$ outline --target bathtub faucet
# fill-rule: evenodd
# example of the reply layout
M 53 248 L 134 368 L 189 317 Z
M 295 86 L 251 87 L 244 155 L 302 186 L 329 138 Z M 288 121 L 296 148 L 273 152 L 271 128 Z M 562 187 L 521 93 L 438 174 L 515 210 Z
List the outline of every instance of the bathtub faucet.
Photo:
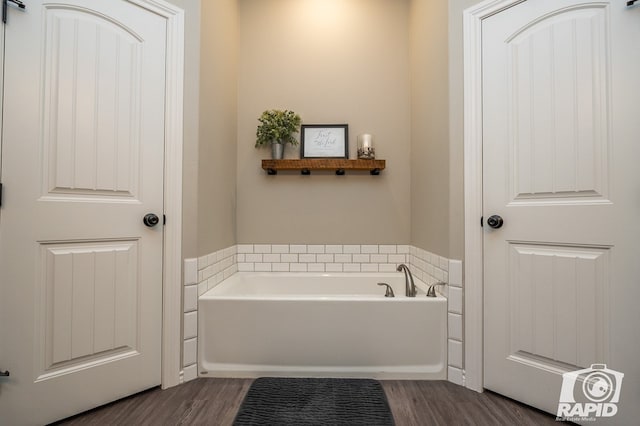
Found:
M 404 264 L 400 264 L 397 268 L 398 272 L 404 271 L 405 277 L 405 291 L 407 297 L 415 297 L 417 292 L 413 277 L 411 272 L 408 267 Z

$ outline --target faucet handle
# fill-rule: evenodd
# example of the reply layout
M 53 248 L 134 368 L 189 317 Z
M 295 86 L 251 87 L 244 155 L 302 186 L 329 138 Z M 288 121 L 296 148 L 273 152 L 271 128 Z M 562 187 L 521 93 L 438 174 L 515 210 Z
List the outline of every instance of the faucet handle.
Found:
M 393 290 L 389 284 L 385 283 L 378 283 L 379 286 L 386 286 L 385 298 L 386 297 L 395 297 Z
M 437 297 L 436 291 L 435 290 L 436 286 L 440 285 L 444 285 L 447 283 L 441 282 L 436 282 L 436 283 L 429 286 L 426 296 L 429 297 Z

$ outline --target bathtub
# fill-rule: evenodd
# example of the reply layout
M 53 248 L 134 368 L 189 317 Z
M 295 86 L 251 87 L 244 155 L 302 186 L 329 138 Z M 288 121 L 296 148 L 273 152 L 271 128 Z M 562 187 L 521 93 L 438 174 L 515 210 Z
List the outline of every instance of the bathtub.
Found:
M 447 306 L 445 297 L 426 298 L 426 285 L 417 279 L 418 295 L 414 298 L 405 298 L 405 279 L 402 273 L 259 273 L 241 272 L 235 274 L 199 297 L 198 351 L 200 376 L 207 377 L 314 376 L 349 377 L 364 377 L 386 379 L 445 379 L 447 360 L 446 331 Z M 392 286 L 396 298 L 384 298 L 385 290 L 378 282 L 385 282 Z

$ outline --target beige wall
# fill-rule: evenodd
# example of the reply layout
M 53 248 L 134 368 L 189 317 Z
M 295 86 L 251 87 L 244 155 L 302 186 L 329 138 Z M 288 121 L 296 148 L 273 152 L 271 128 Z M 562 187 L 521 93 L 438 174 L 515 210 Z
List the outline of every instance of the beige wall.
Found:
M 198 212 L 197 219 L 198 241 L 198 255 L 203 255 L 236 244 L 236 172 L 237 106 L 237 0 L 202 1 L 201 71 L 200 78 L 200 115 L 198 163 L 197 171 L 198 181 Z
M 410 131 L 409 0 L 239 0 L 240 43 L 239 48 L 237 217 L 238 243 L 410 243 Z M 268 151 L 253 148 L 258 117 L 264 109 L 287 108 L 298 112 L 306 123 L 348 123 L 350 127 L 350 151 L 354 158 L 357 135 L 366 132 L 374 134 L 378 158 L 387 159 L 387 168 L 379 177 L 352 173 L 345 176 L 318 173 L 307 176 L 293 173 L 268 176 L 260 167 L 260 160 L 271 155 Z M 286 156 L 298 158 L 298 148 L 287 148 Z
M 449 173 L 448 60 L 447 32 L 448 14 L 447 3 L 442 1 L 412 0 L 411 5 L 411 137 L 411 241 L 413 245 L 445 257 L 450 257 L 449 226 Z

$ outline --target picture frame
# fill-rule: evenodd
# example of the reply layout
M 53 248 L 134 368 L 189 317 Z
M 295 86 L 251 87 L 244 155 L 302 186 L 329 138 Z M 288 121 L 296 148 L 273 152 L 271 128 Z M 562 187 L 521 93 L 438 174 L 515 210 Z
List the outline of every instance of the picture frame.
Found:
M 339 158 L 348 159 L 348 124 L 308 124 L 301 126 L 300 139 L 301 145 L 300 154 L 300 158 Z

